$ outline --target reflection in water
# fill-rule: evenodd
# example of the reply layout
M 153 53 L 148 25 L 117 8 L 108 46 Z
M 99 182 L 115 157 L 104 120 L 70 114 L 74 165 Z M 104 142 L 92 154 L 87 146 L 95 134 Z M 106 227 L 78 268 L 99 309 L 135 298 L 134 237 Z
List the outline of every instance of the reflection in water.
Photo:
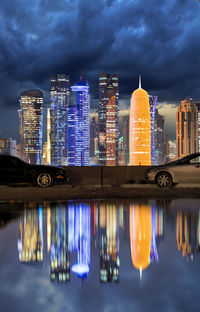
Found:
M 120 264 L 119 247 L 120 237 L 126 241 L 130 239 L 131 254 L 131 258 L 134 268 L 140 271 L 140 277 L 142 277 L 142 271 L 148 267 L 151 263 L 159 261 L 159 251 L 158 249 L 159 237 L 164 237 L 164 221 L 163 210 L 159 202 L 153 201 L 147 203 L 143 202 L 136 202 L 128 207 L 111 203 L 101 203 L 97 202 L 90 205 L 87 203 L 79 203 L 73 202 L 63 203 L 48 204 L 47 210 L 43 209 L 40 205 L 38 209 L 29 210 L 25 209 L 24 215 L 19 224 L 20 236 L 18 243 L 19 260 L 23 263 L 43 263 L 44 245 L 48 247 L 49 261 L 50 280 L 60 282 L 69 282 L 73 273 L 70 277 L 70 262 L 71 264 L 71 271 L 81 278 L 88 277 L 90 270 L 91 254 L 91 238 L 94 242 L 95 249 L 98 249 L 99 259 L 99 279 L 101 283 L 119 282 L 119 272 Z M 181 251 L 183 256 L 193 258 L 193 255 L 200 252 L 200 214 L 198 210 L 193 212 L 189 211 L 179 211 L 173 211 L 168 213 L 168 217 L 171 221 L 176 220 L 177 249 Z M 47 233 L 47 242 L 43 242 L 43 223 L 46 223 Z
M 115 205 L 100 205 L 100 231 L 99 229 L 100 237 L 99 241 L 100 249 L 100 282 L 104 283 L 113 281 L 115 282 L 119 282 L 119 264 L 120 266 L 119 257 L 119 227 L 118 223 L 119 217 L 119 212 Z
M 146 269 L 150 262 L 151 235 L 152 231 L 151 230 L 152 226 L 151 225 L 152 220 L 151 219 L 151 208 L 149 205 L 141 204 L 130 205 L 130 236 L 131 252 L 132 262 L 134 267 L 140 271 L 140 277 L 142 274 L 142 270 Z
M 192 259 L 195 253 L 199 252 L 199 243 L 198 236 L 199 220 L 197 219 L 197 215 L 196 213 L 179 211 L 178 213 L 177 211 L 177 246 L 178 250 L 182 252 L 183 257 L 189 257 Z
M 69 217 L 70 221 L 68 231 L 73 233 L 73 236 L 70 237 L 70 251 L 76 251 L 77 255 L 77 262 L 72 265 L 72 271 L 77 274 L 77 276 L 81 278 L 85 277 L 89 274 L 90 258 L 90 209 L 89 205 L 85 204 L 74 204 L 76 205 L 71 204 L 69 208 Z
M 50 275 L 51 281 L 66 282 L 70 280 L 70 263 L 69 254 L 67 246 L 66 228 L 67 228 L 66 210 L 64 205 L 58 205 L 53 209 L 47 208 L 47 242 L 48 250 L 50 254 L 50 263 L 51 271 Z
M 24 214 L 24 218 L 20 221 L 20 239 L 18 239 L 18 245 L 19 259 L 21 262 L 32 263 L 38 263 L 43 261 L 43 226 L 42 209 L 40 206 L 38 210 L 25 210 Z

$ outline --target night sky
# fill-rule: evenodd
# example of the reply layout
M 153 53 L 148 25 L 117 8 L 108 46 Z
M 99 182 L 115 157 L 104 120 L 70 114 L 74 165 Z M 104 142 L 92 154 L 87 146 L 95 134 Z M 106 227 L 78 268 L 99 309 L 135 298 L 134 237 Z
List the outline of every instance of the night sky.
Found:
M 120 96 L 121 109 L 129 107 L 131 94 L 138 86 L 138 75 L 142 74 L 142 86 L 150 94 L 158 96 L 160 112 L 166 115 L 167 132 L 174 137 L 176 105 L 187 96 L 191 96 L 195 100 L 200 100 L 200 2 L 196 0 L 169 0 L 165 1 L 153 0 L 37 0 L 0 0 L 0 62 L 1 66 L 0 75 L 0 129 L 3 135 L 18 138 L 19 122 L 17 115 L 17 109 L 19 109 L 19 96 L 22 91 L 34 88 L 42 90 L 45 96 L 45 105 L 49 104 L 49 75 L 59 73 L 65 73 L 70 75 L 72 84 L 78 80 L 81 70 L 87 76 L 91 91 L 91 108 L 96 108 L 98 104 L 98 72 L 119 72 Z

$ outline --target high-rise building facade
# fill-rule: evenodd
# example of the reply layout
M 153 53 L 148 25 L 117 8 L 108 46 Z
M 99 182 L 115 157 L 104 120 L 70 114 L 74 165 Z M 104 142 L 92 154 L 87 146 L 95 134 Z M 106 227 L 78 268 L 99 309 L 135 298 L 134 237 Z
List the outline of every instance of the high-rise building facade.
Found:
M 196 104 L 197 109 L 198 113 L 197 111 L 198 117 L 198 150 L 200 153 L 200 101 L 195 101 L 195 106 Z
M 92 117 L 91 121 L 90 122 L 90 159 L 91 165 L 96 165 L 98 162 L 98 125 L 95 117 Z
M 106 73 L 100 73 L 99 78 L 99 106 L 98 110 L 99 128 L 99 164 L 108 166 L 113 165 L 118 165 L 118 148 L 119 128 L 118 124 L 119 114 L 119 101 L 118 78 L 118 74 L 114 74 L 112 77 Z
M 75 125 L 76 115 L 77 110 L 76 106 L 70 105 L 68 109 L 68 166 L 75 166 L 76 162 L 76 148 L 75 135 L 75 131 L 76 123 Z
M 164 124 L 165 126 L 165 117 L 160 114 L 159 113 L 157 109 L 156 108 L 155 119 L 155 152 L 156 164 L 159 165 L 163 164 L 165 161 L 166 152 L 165 137 Z
M 75 85 L 71 87 L 71 91 L 76 92 L 76 100 L 75 123 L 75 165 L 78 166 L 89 166 L 90 164 L 90 105 L 89 86 L 87 81 L 83 81 L 83 79 L 81 75 L 80 81 Z
M 51 98 L 50 111 L 50 124 L 51 132 L 50 130 L 51 152 L 51 164 L 60 165 L 67 164 L 67 116 L 69 103 L 70 87 L 70 80 L 68 75 L 63 74 L 59 74 L 55 77 L 51 75 L 50 84 L 50 94 Z
M 189 154 L 190 154 L 194 153 L 198 151 L 198 114 L 197 107 L 194 102 L 191 98 L 186 98 L 177 109 L 176 124 L 176 152 L 177 158 L 180 158 Z
M 42 147 L 43 129 L 42 124 L 43 126 L 43 93 L 38 90 L 30 90 L 21 93 L 21 97 L 20 101 L 21 109 L 19 114 L 20 118 L 21 139 L 22 147 L 24 144 L 24 159 L 28 162 L 34 164 L 40 164 L 42 159 Z
M 125 165 L 128 165 L 129 163 L 129 115 L 125 115 L 124 117 L 123 115 L 122 125 L 122 129 L 123 143 L 123 147 L 125 155 Z
M 141 79 L 139 82 L 139 88 L 134 91 L 131 98 L 131 102 L 129 128 L 129 156 L 130 165 L 151 165 L 151 127 L 150 110 L 148 93 L 143 89 L 141 87 Z
M 156 161 L 155 146 L 155 117 L 157 101 L 157 96 L 153 96 L 149 95 L 150 112 L 151 122 L 151 165 L 156 165 Z

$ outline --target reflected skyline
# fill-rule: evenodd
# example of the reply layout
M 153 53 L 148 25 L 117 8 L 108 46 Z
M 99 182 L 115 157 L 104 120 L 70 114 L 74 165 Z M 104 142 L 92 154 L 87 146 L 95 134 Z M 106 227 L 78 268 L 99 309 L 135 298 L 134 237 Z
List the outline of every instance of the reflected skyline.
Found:
M 19 222 L 18 256 L 21 263 L 43 263 L 44 251 L 45 245 L 49 256 L 49 274 L 51 282 L 70 282 L 70 277 L 72 273 L 81 279 L 88 279 L 90 271 L 90 264 L 92 260 L 91 240 L 95 240 L 95 249 L 98 254 L 98 263 L 93 263 L 96 269 L 99 267 L 99 279 L 100 283 L 118 283 L 120 280 L 120 241 L 123 237 L 129 241 L 130 255 L 133 268 L 139 272 L 140 280 L 144 270 L 159 262 L 159 250 L 160 238 L 164 239 L 165 217 L 165 212 L 169 203 L 161 202 L 161 206 L 158 201 L 144 202 L 136 202 L 130 205 L 116 205 L 115 203 L 93 202 L 91 204 L 71 201 L 67 203 L 48 203 L 43 209 L 40 204 L 38 209 L 29 210 L 25 209 L 23 216 Z M 200 252 L 199 244 L 200 212 L 198 211 L 191 213 L 178 210 L 175 217 L 177 249 L 181 253 L 183 257 L 190 257 L 192 260 L 194 255 Z M 46 236 L 44 236 L 44 229 L 46 226 Z

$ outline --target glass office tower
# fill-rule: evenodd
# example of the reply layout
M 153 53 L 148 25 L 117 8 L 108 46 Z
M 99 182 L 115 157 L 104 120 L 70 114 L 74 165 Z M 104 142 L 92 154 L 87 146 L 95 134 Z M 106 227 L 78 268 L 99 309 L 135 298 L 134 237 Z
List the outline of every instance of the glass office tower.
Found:
M 76 92 L 76 98 L 75 121 L 75 126 L 74 124 L 75 130 L 75 165 L 78 166 L 89 166 L 90 164 L 90 105 L 89 86 L 87 81 L 83 81 L 83 78 L 81 77 L 79 82 L 75 85 L 71 87 L 71 91 Z
M 99 128 L 99 165 L 118 165 L 118 149 L 119 129 L 118 125 L 119 111 L 119 101 L 118 78 L 118 74 L 114 74 L 112 77 L 106 73 L 100 73 L 99 78 L 99 106 L 98 110 Z
M 59 165 L 63 165 L 67 164 L 67 117 L 69 104 L 70 86 L 70 80 L 68 75 L 62 74 L 58 74 L 57 77 L 51 76 L 50 85 L 51 106 L 50 107 L 50 124 L 51 132 L 50 130 L 51 152 L 51 164 Z
M 25 151 L 22 151 L 23 156 L 25 161 L 32 164 L 41 164 L 42 156 L 42 148 L 43 126 L 42 128 L 43 120 L 43 93 L 38 90 L 30 90 L 21 93 L 20 101 L 21 109 L 19 115 L 20 119 L 21 145 Z

